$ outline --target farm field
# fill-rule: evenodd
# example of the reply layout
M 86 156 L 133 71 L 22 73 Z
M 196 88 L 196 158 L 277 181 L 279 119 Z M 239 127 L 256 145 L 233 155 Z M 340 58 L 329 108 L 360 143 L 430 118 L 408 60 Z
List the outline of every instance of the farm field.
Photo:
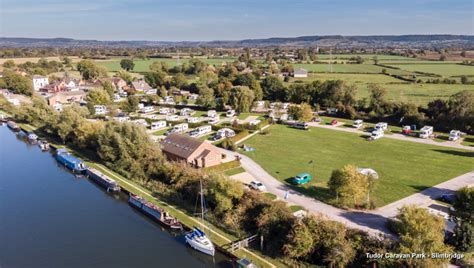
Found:
M 307 78 L 291 78 L 289 83 L 297 81 L 309 82 L 318 80 L 322 81 L 331 80 L 342 80 L 348 83 L 355 84 L 381 83 L 383 84 L 388 83 L 405 83 L 404 81 L 397 79 L 387 75 L 381 74 L 357 74 L 347 73 L 349 74 L 341 73 L 310 73 Z
M 474 66 L 470 66 L 457 64 L 421 64 L 415 63 L 417 64 L 392 64 L 389 66 L 397 67 L 403 70 L 411 72 L 415 72 L 417 71 L 427 73 L 431 73 L 443 76 L 444 77 L 459 76 L 461 75 L 474 76 Z
M 149 67 L 154 61 L 161 62 L 165 62 L 168 66 L 170 68 L 178 65 L 178 60 L 169 58 L 151 58 L 144 60 L 134 60 L 135 66 L 133 72 L 145 72 L 149 71 Z M 120 58 L 109 60 L 97 60 L 96 62 L 97 64 L 106 67 L 110 71 L 119 71 L 123 69 L 120 66 Z M 225 62 L 231 62 L 235 59 L 198 59 L 210 64 L 215 65 L 219 65 Z M 191 59 L 180 59 L 179 61 L 181 64 L 189 61 Z
M 357 134 L 317 128 L 312 128 L 308 131 L 297 130 L 281 125 L 275 125 L 270 128 L 270 135 L 256 135 L 244 143 L 249 146 L 256 148 L 256 151 L 244 153 L 252 158 L 273 176 L 286 183 L 288 179 L 300 172 L 310 172 L 313 176 L 313 180 L 307 185 L 294 189 L 326 202 L 330 202 L 332 197 L 327 187 L 327 183 L 333 170 L 340 168 L 347 164 L 353 164 L 359 167 L 371 167 L 379 173 L 380 179 L 372 196 L 376 206 L 382 206 L 472 170 L 474 163 L 474 153 L 467 151 L 390 139 L 383 139 L 373 142 L 368 142 Z M 314 166 L 308 163 L 314 160 Z M 279 144 L 285 144 L 285 146 L 274 146 Z
M 410 102 L 415 104 L 426 106 L 431 101 L 438 98 L 445 99 L 454 94 L 461 91 L 467 90 L 474 91 L 474 85 L 450 84 L 405 84 L 401 83 L 399 84 L 383 84 L 382 86 L 387 89 L 387 100 Z M 369 97 L 369 92 L 366 85 L 360 85 L 358 88 L 357 98 L 360 99 Z

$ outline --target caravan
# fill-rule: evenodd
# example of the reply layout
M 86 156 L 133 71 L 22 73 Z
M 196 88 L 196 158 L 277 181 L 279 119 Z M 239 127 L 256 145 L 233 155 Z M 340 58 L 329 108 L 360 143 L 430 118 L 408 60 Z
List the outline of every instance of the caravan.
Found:
M 167 122 L 165 121 L 155 121 L 157 122 L 152 122 L 151 125 L 150 129 L 153 130 L 157 130 L 165 128 L 167 126 Z
M 235 116 L 236 113 L 235 110 L 228 110 L 226 113 L 226 117 L 231 117 Z
M 175 121 L 178 121 L 179 119 L 177 115 L 168 115 L 166 118 L 167 121 L 173 121 L 171 122 Z
M 358 119 L 360 120 L 355 120 L 353 124 L 353 127 L 359 129 L 363 126 L 363 120 L 362 120 Z
M 199 122 L 199 118 L 197 117 L 188 117 L 187 120 L 188 123 L 197 123 Z
M 380 122 L 375 125 L 375 130 L 380 130 L 384 131 L 388 129 L 388 124 L 384 122 Z
M 431 126 L 424 126 L 420 131 L 419 137 L 425 139 L 430 138 L 433 134 L 433 127 Z
M 449 141 L 454 141 L 459 140 L 457 139 L 461 138 L 461 134 L 462 135 L 461 131 L 457 130 L 451 130 L 449 134 Z
M 154 107 L 152 106 L 144 106 L 144 107 L 140 109 L 141 113 L 149 113 L 154 111 Z

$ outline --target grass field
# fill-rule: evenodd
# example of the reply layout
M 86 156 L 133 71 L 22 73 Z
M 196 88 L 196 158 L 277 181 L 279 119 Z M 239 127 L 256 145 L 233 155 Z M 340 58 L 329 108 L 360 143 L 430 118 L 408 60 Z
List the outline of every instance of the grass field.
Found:
M 165 62 L 168 67 L 173 67 L 178 65 L 177 59 L 165 58 L 151 58 L 153 59 L 139 60 L 134 60 L 135 66 L 133 72 L 144 72 L 149 71 L 149 67 L 154 61 L 161 62 Z M 106 67 L 110 71 L 119 71 L 123 69 L 120 66 L 120 59 L 102 60 L 97 60 L 96 62 L 97 64 Z M 224 62 L 231 62 L 235 59 L 198 59 L 209 64 L 214 65 L 220 65 Z M 180 64 L 184 63 L 189 61 L 189 59 L 180 59 Z
M 399 68 L 406 71 L 413 72 L 417 71 L 427 73 L 431 73 L 443 76 L 443 77 L 447 77 L 465 75 L 474 76 L 474 66 L 469 66 L 457 64 L 391 64 L 391 66 Z
M 256 135 L 246 142 L 247 146 L 255 147 L 256 151 L 246 153 L 269 172 L 273 176 L 284 182 L 299 172 L 310 172 L 313 176 L 312 182 L 302 187 L 295 187 L 300 191 L 323 201 L 329 201 L 333 198 L 326 186 L 333 170 L 340 168 L 347 164 L 353 164 L 359 167 L 371 167 L 379 173 L 380 178 L 373 195 L 373 200 L 377 206 L 382 206 L 472 170 L 474 163 L 474 152 L 447 148 L 385 138 L 374 142 L 369 142 L 357 134 L 317 128 L 312 128 L 308 131 L 297 130 L 280 125 L 271 126 L 270 135 Z M 314 160 L 314 166 L 308 163 Z M 282 143 L 286 146 L 277 146 Z

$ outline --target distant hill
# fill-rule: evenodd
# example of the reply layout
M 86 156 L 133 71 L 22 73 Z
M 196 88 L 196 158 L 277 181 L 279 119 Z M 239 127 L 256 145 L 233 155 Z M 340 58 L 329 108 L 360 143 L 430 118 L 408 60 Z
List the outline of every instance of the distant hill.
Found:
M 352 36 L 348 36 L 334 35 L 332 36 L 312 36 L 290 37 L 279 37 L 263 39 L 250 39 L 231 41 L 185 41 L 176 42 L 170 41 L 109 41 L 87 40 L 79 40 L 67 38 L 22 38 L 0 37 L 0 47 L 166 47 L 170 46 L 191 47 L 203 46 L 212 47 L 251 47 L 284 46 L 298 47 L 309 46 L 349 48 L 436 48 L 455 47 L 474 48 L 474 35 L 400 35 Z

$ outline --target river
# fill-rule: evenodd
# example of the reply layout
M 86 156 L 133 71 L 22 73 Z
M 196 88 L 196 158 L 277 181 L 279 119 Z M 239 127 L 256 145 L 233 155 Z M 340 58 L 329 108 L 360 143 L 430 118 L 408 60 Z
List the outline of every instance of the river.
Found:
M 168 267 L 232 267 L 230 260 L 218 252 L 214 258 L 191 250 L 185 243 L 183 235 L 173 235 L 128 205 L 125 194 L 112 195 L 107 193 L 92 182 L 83 177 L 77 177 L 58 165 L 51 154 L 43 152 L 35 145 L 30 144 L 7 128 L 5 124 L 0 129 L 0 268 L 35 267 Z

